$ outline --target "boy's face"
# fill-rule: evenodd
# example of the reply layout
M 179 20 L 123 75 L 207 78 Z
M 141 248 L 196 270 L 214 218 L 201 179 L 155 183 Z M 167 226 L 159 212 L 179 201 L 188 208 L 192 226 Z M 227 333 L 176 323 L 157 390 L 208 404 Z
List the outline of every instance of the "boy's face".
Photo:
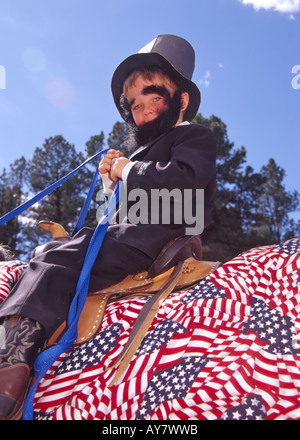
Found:
M 168 109 L 168 100 L 167 91 L 170 97 L 172 97 L 175 91 L 169 86 L 164 83 L 162 78 L 158 75 L 154 75 L 152 82 L 139 75 L 133 85 L 129 87 L 126 93 L 126 97 L 129 103 L 133 118 L 136 125 L 139 126 L 143 125 L 154 120 L 162 113 Z

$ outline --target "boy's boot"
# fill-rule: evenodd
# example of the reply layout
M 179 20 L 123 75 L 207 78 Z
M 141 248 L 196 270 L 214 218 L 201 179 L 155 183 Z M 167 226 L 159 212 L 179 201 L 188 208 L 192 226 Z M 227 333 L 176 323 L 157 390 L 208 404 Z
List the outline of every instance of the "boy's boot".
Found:
M 35 360 L 37 356 L 42 349 L 46 341 L 46 336 L 44 331 L 39 323 L 30 319 L 17 316 L 6 317 L 0 326 L 0 420 L 11 420 L 20 419 L 22 415 L 24 403 L 32 380 L 32 371 Z

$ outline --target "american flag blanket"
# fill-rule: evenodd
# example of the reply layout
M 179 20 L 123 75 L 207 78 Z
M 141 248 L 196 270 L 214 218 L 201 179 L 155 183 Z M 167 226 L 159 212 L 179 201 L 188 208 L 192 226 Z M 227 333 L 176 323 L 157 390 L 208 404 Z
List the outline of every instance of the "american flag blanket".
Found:
M 300 238 L 295 238 L 279 245 L 265 246 L 252 249 L 224 264 L 191 288 L 170 294 L 162 304 L 146 335 L 124 374 L 116 384 L 110 387 L 109 384 L 115 373 L 115 368 L 110 368 L 125 345 L 137 316 L 149 297 L 141 296 L 119 300 L 108 305 L 101 326 L 93 339 L 70 350 L 59 357 L 41 381 L 37 389 L 34 402 L 35 419 L 54 420 L 172 420 L 214 420 L 300 419 Z M 10 285 L 27 266 L 19 262 L 8 262 L 1 265 L 0 295 L 3 300 L 8 291 L 5 282 Z

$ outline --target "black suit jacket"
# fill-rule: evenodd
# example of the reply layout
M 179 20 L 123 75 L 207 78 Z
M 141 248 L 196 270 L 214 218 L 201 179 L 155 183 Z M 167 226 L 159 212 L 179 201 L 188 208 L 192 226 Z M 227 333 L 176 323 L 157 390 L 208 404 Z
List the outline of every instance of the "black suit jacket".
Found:
M 165 224 L 160 215 L 157 225 L 153 223 L 153 205 L 155 201 L 153 195 L 153 189 L 160 190 L 164 189 L 170 192 L 175 189 L 183 194 L 185 188 L 193 192 L 192 205 L 196 203 L 196 189 L 204 189 L 204 227 L 208 226 L 210 215 L 212 210 L 216 176 L 216 140 L 214 134 L 206 127 L 196 124 L 189 124 L 176 127 L 152 142 L 136 150 L 132 155 L 130 159 L 135 162 L 127 178 L 127 185 L 125 194 L 132 195 L 143 193 L 148 197 L 148 209 L 144 213 L 142 224 L 132 224 L 130 215 L 126 215 L 133 209 L 135 213 L 140 199 L 127 200 L 126 208 L 120 216 L 122 223 L 110 226 L 109 228 L 121 242 L 137 248 L 154 259 L 166 242 L 176 237 L 186 235 L 186 229 L 192 225 L 186 222 L 184 212 L 182 216 L 182 220 L 178 225 L 178 220 L 174 219 L 173 210 L 174 206 L 173 197 L 170 198 L 170 224 Z M 195 205 L 192 212 L 196 213 Z
M 177 127 L 159 138 L 154 142 L 141 148 L 132 155 L 132 160 L 136 161 L 128 176 L 127 182 L 129 195 L 132 189 L 144 190 L 146 195 L 151 195 L 151 189 L 192 189 L 199 188 L 205 191 L 205 218 L 207 223 L 211 211 L 215 180 L 216 143 L 212 131 L 198 125 L 190 125 Z M 1 317 L 13 315 L 25 316 L 40 322 L 49 336 L 68 317 L 69 301 L 74 293 L 84 259 L 93 231 L 89 228 L 83 228 L 70 240 L 51 242 L 47 251 L 37 255 L 30 263 L 21 279 L 1 307 L 0 312 Z M 92 270 L 90 284 L 90 292 L 100 290 L 122 280 L 129 273 L 145 270 L 152 262 L 166 242 L 176 237 L 185 235 L 186 225 L 185 220 L 178 224 L 176 222 L 151 224 L 151 215 L 144 224 L 128 224 L 125 219 L 123 224 L 110 225 Z M 131 201 L 128 205 L 129 210 L 136 205 Z

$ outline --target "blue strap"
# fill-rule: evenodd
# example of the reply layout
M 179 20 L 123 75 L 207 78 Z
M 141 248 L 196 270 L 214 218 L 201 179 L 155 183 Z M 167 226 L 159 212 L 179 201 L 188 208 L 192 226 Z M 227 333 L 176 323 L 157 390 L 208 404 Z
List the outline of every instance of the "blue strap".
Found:
M 120 197 L 120 182 L 118 181 L 116 187 L 102 218 L 98 224 L 90 241 L 78 282 L 73 300 L 71 304 L 68 316 L 68 329 L 58 343 L 42 352 L 37 358 L 34 364 L 36 380 L 27 397 L 24 408 L 23 417 L 24 420 L 33 420 L 33 406 L 35 391 L 40 381 L 59 356 L 70 349 L 77 337 L 77 329 L 78 321 L 86 300 L 91 270 L 100 249 L 110 221 L 114 213 Z M 88 163 L 97 157 L 106 153 L 108 148 L 97 153 L 88 159 L 75 169 L 62 178 L 39 193 L 29 200 L 14 209 L 0 218 L 0 226 L 12 219 L 52 192 Z M 72 236 L 81 228 L 84 222 L 94 190 L 99 173 L 97 169 L 96 171 L 87 196 L 76 224 L 72 232 Z
M 82 269 L 77 285 L 75 295 L 71 304 L 68 317 L 68 328 L 66 332 L 57 344 L 47 349 L 40 354 L 36 360 L 35 365 L 35 374 L 37 379 L 30 391 L 27 397 L 24 408 L 23 417 L 24 420 L 33 420 L 33 405 L 35 392 L 40 381 L 49 369 L 61 354 L 69 350 L 72 346 L 77 337 L 77 326 L 79 317 L 85 303 L 87 294 L 91 270 L 103 241 L 108 225 L 115 211 L 115 209 L 120 197 L 120 186 L 118 181 L 116 187 L 103 216 L 93 234 L 87 251 Z
M 75 226 L 71 234 L 70 235 L 72 236 L 82 228 L 85 219 L 87 214 L 92 197 L 99 174 L 98 169 L 97 169 L 95 173 L 86 198 Z
M 88 163 L 97 157 L 106 153 L 108 150 L 108 148 L 97 153 L 89 158 L 75 169 L 59 180 L 43 190 L 32 198 L 17 207 L 11 211 L 0 218 L 0 226 L 4 224 L 23 212 L 24 211 L 52 192 Z M 88 206 L 92 196 L 92 192 L 95 186 L 96 180 L 97 170 L 96 172 L 92 184 L 94 187 L 90 189 L 88 196 L 86 200 L 79 219 L 82 225 L 88 208 Z M 81 229 L 76 225 L 72 234 L 73 234 L 75 230 Z M 89 202 L 87 201 L 89 197 Z

